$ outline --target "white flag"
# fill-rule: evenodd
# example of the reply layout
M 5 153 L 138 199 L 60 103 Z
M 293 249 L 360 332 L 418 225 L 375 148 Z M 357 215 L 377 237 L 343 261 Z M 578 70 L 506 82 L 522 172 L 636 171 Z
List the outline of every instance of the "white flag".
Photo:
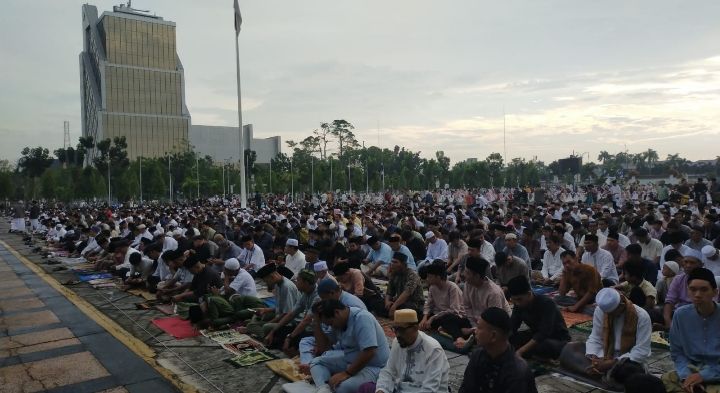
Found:
M 234 23 L 236 34 L 237 35 L 239 35 L 240 29 L 241 29 L 242 19 L 240 12 L 238 1 L 239 0 L 234 0 Z

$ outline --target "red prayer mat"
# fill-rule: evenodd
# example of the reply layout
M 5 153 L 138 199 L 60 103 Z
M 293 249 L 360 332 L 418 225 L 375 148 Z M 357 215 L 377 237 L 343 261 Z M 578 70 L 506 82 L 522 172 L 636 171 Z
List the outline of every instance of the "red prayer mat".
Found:
M 177 339 L 183 339 L 198 336 L 200 333 L 192 325 L 189 320 L 184 320 L 178 316 L 174 316 L 176 317 L 162 318 L 152 320 L 152 323 L 162 330 L 171 335 Z
M 566 310 L 561 310 L 561 313 L 566 323 L 566 327 L 571 327 L 578 324 L 589 321 L 592 321 L 593 317 L 589 315 L 580 313 L 573 313 Z
M 390 339 L 394 338 L 396 337 L 395 333 L 392 329 L 392 321 L 388 319 L 380 317 L 376 317 L 379 323 L 383 329 L 386 336 Z

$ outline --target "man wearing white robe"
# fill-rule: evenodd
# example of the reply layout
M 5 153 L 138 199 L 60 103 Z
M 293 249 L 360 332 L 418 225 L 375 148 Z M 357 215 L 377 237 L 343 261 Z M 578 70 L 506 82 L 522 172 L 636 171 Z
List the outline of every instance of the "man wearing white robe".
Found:
M 402 309 L 395 312 L 393 324 L 393 329 L 396 334 L 396 340 L 393 342 L 387 364 L 380 372 L 375 388 L 376 392 L 390 393 L 399 392 L 408 393 L 431 392 L 448 392 L 449 364 L 445 352 L 439 343 L 433 338 L 419 331 L 416 310 Z

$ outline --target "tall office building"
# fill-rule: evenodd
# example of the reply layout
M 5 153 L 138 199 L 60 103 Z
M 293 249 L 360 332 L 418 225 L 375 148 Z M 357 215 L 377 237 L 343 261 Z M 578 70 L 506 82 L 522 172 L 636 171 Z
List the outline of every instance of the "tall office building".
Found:
M 83 50 L 79 57 L 81 88 L 82 126 L 82 136 L 92 136 L 97 141 L 124 135 L 128 145 L 128 156 L 132 161 L 138 157 L 161 157 L 167 153 L 187 149 L 191 119 L 184 98 L 184 71 L 176 50 L 176 30 L 175 23 L 125 5 L 115 6 L 112 12 L 104 12 L 99 18 L 96 6 L 86 4 L 82 6 Z M 91 152 L 90 159 L 98 152 Z

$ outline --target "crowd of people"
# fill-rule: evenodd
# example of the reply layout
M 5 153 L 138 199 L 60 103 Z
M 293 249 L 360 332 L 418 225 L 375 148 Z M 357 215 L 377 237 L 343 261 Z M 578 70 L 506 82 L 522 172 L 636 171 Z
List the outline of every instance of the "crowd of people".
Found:
M 241 208 L 238 200 L 217 198 L 184 204 L 110 208 L 88 205 L 72 208 L 35 202 L 13 206 L 12 232 L 31 232 L 45 239 L 47 249 L 62 250 L 93 263 L 96 269 L 115 272 L 130 287 L 142 287 L 175 304 L 198 327 L 218 329 L 243 320 L 243 330 L 291 356 L 299 355 L 301 371 L 311 376 L 319 392 L 448 392 L 449 364 L 439 338 L 447 339 L 454 351 L 470 356 L 460 392 L 537 392 L 528 359 L 555 362 L 566 371 L 619 391 L 720 392 L 720 312 L 716 305 L 720 272 L 720 212 L 717 183 L 700 179 L 694 185 L 626 186 L 613 182 L 601 187 L 557 187 L 393 193 L 358 198 L 351 195 L 322 194 L 293 203 L 282 197 L 256 198 L 251 208 Z M 658 378 L 648 373 L 652 331 L 666 332 L 675 369 Z M 572 342 L 562 311 L 592 315 L 592 329 L 586 342 Z M 272 292 L 276 303 L 270 308 L 258 297 L 259 286 Z M 389 320 L 396 338 L 391 345 L 380 321 Z

